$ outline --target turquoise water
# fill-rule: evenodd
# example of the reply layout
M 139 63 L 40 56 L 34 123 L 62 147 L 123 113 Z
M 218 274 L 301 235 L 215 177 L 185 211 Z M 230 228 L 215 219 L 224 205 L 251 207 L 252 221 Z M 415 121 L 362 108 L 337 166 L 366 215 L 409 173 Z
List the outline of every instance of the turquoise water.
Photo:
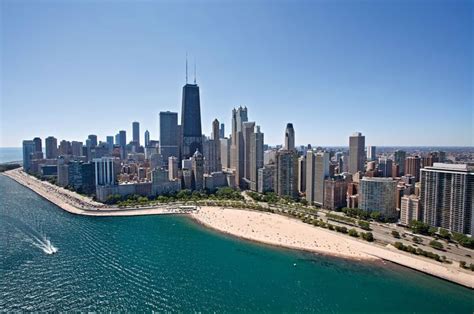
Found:
M 237 240 L 203 228 L 185 217 L 157 216 L 99 218 L 76 216 L 65 212 L 8 178 L 0 175 L 0 249 L 1 255 L 0 284 L 0 311 L 34 311 L 119 311 L 159 310 L 186 311 L 227 311 L 346 312 L 350 311 L 445 312 L 472 313 L 474 309 L 472 290 L 391 264 L 366 264 L 280 249 Z M 52 255 L 45 253 L 47 237 L 58 251 Z

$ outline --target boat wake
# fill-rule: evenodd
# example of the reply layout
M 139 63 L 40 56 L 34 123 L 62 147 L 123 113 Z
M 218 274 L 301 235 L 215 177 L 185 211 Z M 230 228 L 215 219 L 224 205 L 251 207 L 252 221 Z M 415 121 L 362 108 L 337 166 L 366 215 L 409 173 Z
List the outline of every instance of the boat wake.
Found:
M 58 252 L 58 248 L 54 246 L 48 238 L 44 235 L 23 222 L 22 221 L 12 217 L 3 215 L 0 215 L 0 218 L 9 223 L 26 236 L 25 241 L 40 249 L 45 253 L 49 255 L 54 254 Z
M 59 250 L 55 247 L 50 241 L 50 240 L 45 237 L 42 237 L 41 239 L 34 236 L 30 239 L 28 239 L 31 244 L 39 248 L 45 253 L 49 255 L 54 254 Z

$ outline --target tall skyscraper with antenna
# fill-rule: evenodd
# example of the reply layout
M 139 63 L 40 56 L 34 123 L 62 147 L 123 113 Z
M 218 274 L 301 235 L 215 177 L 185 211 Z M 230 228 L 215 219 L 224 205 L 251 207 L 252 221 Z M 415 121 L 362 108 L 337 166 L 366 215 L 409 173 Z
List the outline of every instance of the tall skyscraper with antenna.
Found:
M 186 57 L 186 83 L 183 88 L 181 117 L 182 137 L 182 148 L 181 152 L 182 154 L 181 159 L 186 159 L 191 157 L 197 150 L 202 152 L 202 131 L 201 124 L 200 101 L 199 87 L 196 82 L 196 73 L 195 71 L 194 84 L 188 84 L 188 63 Z

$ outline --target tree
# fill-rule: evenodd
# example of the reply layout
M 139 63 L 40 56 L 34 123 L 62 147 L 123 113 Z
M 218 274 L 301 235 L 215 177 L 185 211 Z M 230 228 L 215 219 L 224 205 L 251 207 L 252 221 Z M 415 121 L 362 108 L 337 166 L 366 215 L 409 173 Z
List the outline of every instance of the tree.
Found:
M 441 228 L 440 227 L 439 234 L 440 236 L 445 239 L 449 241 L 451 239 L 451 235 L 449 231 L 447 229 Z
M 392 231 L 391 233 L 394 238 L 400 239 L 401 237 L 398 231 L 392 230 Z
M 434 240 L 430 241 L 429 245 L 434 248 L 440 250 L 442 250 L 444 247 L 442 243 L 438 241 Z
M 415 236 L 414 235 L 412 239 L 413 241 L 414 242 L 418 244 L 422 243 L 422 239 L 419 237 Z
M 459 264 L 460 267 L 462 268 L 466 268 L 466 262 L 464 261 L 460 261 Z
M 362 220 L 358 220 L 358 224 L 362 229 L 367 230 L 371 230 L 370 227 L 370 223 L 366 221 Z
M 363 239 L 369 242 L 373 242 L 374 240 L 373 234 L 370 232 L 366 232 L 368 233 L 363 233 L 361 234 Z
M 429 229 L 430 229 L 429 225 L 422 222 L 420 221 L 414 220 L 410 222 L 410 226 L 411 230 L 415 233 L 426 235 L 430 234 L 429 233 Z
M 348 232 L 349 235 L 353 237 L 357 237 L 359 236 L 358 232 L 354 229 L 350 229 Z

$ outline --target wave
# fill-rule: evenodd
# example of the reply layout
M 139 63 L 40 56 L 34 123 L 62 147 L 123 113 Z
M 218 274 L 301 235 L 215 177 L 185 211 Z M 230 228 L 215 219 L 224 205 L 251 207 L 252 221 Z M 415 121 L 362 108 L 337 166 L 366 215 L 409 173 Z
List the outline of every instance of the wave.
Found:
M 0 219 L 10 224 L 16 229 L 26 236 L 25 241 L 40 249 L 45 253 L 49 255 L 54 254 L 58 252 L 58 248 L 54 246 L 51 242 L 49 238 L 48 238 L 43 234 L 37 231 L 33 228 L 20 220 L 6 215 L 0 215 Z

